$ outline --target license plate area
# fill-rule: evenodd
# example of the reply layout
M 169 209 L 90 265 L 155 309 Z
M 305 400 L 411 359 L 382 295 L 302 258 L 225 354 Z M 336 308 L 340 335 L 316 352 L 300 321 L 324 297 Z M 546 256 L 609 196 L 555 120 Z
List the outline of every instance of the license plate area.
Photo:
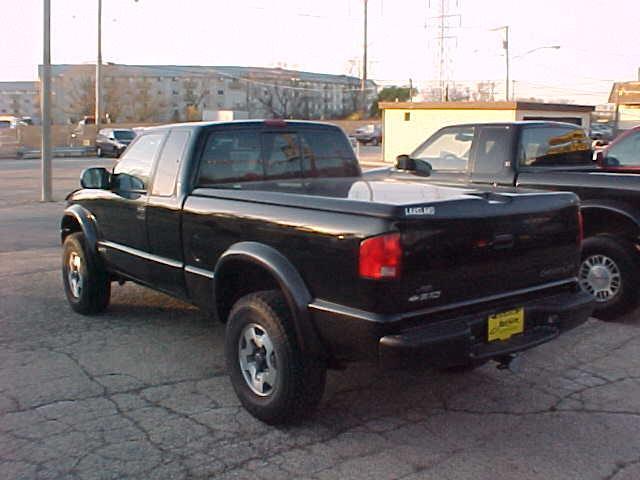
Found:
M 518 308 L 507 311 L 497 313 L 488 317 L 487 340 L 490 342 L 498 340 L 507 340 L 513 335 L 524 332 L 524 308 Z

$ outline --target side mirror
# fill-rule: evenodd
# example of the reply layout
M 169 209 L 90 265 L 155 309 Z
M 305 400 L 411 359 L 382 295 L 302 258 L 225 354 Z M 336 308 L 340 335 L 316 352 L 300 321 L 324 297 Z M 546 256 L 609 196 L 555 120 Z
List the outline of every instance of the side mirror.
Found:
M 93 189 L 109 189 L 111 185 L 111 174 L 103 167 L 93 167 L 84 170 L 81 175 L 80 181 L 82 188 Z
M 410 157 L 409 155 L 404 154 L 396 156 L 396 163 L 395 168 L 399 170 L 403 170 L 413 172 L 418 175 L 423 176 L 430 176 L 432 172 L 433 168 L 431 164 L 427 161 L 420 159 L 415 159 Z
M 395 168 L 399 170 L 416 171 L 416 162 L 409 155 L 403 154 L 396 157 L 396 163 Z

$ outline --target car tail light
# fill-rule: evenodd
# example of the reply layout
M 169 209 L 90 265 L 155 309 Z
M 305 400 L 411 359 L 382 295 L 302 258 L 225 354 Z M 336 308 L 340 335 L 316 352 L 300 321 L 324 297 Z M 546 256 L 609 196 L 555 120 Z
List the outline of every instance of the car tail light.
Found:
M 584 227 L 582 211 L 578 210 L 578 232 L 577 241 L 578 245 L 581 245 L 583 241 L 584 237 Z
M 399 233 L 392 233 L 374 237 L 363 240 L 360 244 L 359 261 L 359 274 L 361 278 L 376 279 L 395 279 L 400 277 L 402 250 Z

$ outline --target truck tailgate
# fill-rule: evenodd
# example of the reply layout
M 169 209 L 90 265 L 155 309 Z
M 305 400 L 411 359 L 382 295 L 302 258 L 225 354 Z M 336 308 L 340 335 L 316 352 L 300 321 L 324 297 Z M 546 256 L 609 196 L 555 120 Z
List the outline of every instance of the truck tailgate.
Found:
M 576 274 L 580 258 L 579 240 L 580 230 L 576 198 L 571 194 L 555 194 L 553 200 L 554 207 L 550 208 L 548 194 L 513 195 L 490 193 L 477 193 L 478 202 L 462 202 L 458 205 L 443 203 L 434 208 L 415 206 L 405 208 L 407 215 L 397 225 L 401 233 L 403 249 L 402 281 L 388 284 L 395 308 L 403 311 L 454 304 L 545 284 L 572 277 Z

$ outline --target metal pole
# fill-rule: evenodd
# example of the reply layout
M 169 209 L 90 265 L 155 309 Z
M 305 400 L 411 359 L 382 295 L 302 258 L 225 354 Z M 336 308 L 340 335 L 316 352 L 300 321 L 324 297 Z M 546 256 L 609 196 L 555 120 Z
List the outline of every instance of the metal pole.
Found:
M 102 0 L 98 0 L 97 48 L 96 74 L 95 93 L 96 96 L 95 101 L 95 119 L 96 135 L 100 127 L 101 115 L 101 70 L 102 60 L 101 37 L 101 28 L 102 6 Z
M 505 37 L 504 44 L 506 63 L 506 99 L 508 102 L 510 98 L 509 91 L 510 76 L 509 59 L 509 27 L 508 25 L 504 27 L 505 29 Z
M 363 59 L 362 78 L 361 83 L 362 105 L 362 111 L 366 110 L 366 94 L 367 72 L 367 20 L 368 14 L 367 12 L 368 0 L 363 0 L 364 6 L 364 28 L 363 33 L 364 37 L 363 44 Z
M 41 83 L 41 112 L 42 116 L 41 135 L 41 200 L 44 202 L 52 201 L 52 191 L 51 158 L 52 154 L 51 147 L 51 66 L 50 43 L 50 0 L 44 0 L 43 61 Z

